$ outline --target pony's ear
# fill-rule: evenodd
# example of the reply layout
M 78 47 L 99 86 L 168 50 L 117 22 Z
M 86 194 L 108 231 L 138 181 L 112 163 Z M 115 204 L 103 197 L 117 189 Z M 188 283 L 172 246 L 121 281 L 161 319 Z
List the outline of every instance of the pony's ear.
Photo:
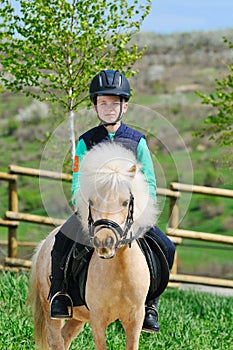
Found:
M 131 177 L 135 177 L 137 169 L 136 165 L 134 165 L 136 164 L 132 165 L 128 171 L 130 176 Z

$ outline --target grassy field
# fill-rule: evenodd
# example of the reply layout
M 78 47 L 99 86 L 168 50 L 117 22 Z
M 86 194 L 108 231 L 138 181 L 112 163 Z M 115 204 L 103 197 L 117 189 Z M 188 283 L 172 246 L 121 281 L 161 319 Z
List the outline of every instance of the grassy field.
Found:
M 232 297 L 227 297 L 217 296 L 205 293 L 169 289 L 162 295 L 159 307 L 161 333 L 152 335 L 144 333 L 141 333 L 140 344 L 140 350 L 231 350 L 233 342 L 233 320 Z M 28 274 L 0 273 L 0 350 L 35 350 L 33 338 L 33 325 L 30 311 L 30 307 L 26 305 L 27 292 L 28 288 Z M 121 350 L 125 349 L 125 336 L 122 328 L 120 322 L 116 322 L 108 327 L 106 338 L 107 340 L 107 346 L 109 350 Z M 94 350 L 94 342 L 89 324 L 86 324 L 84 330 L 75 340 L 70 348 L 74 350 Z

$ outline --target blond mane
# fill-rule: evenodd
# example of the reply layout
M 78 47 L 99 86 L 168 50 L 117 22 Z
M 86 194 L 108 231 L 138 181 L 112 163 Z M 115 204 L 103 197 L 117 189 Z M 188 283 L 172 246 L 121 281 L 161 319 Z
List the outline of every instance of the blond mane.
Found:
M 97 195 L 104 192 L 108 193 L 119 194 L 127 188 L 134 196 L 134 220 L 133 229 L 136 230 L 140 227 L 153 226 L 156 222 L 158 214 L 158 209 L 154 200 L 149 194 L 149 189 L 144 175 L 141 171 L 141 165 L 137 161 L 134 155 L 131 151 L 120 145 L 115 143 L 105 142 L 92 148 L 85 156 L 81 164 L 79 172 L 79 178 L 80 190 L 77 194 L 76 201 L 78 210 L 81 216 L 83 226 L 87 229 L 88 203 L 90 196 Z

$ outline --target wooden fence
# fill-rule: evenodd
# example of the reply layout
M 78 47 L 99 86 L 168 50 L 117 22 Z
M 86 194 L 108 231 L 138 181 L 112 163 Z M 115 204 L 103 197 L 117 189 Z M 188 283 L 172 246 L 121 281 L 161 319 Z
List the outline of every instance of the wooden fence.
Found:
M 17 231 L 20 221 L 28 222 L 37 224 L 52 225 L 60 225 L 65 221 L 58 219 L 25 213 L 18 212 L 18 194 L 17 190 L 18 176 L 25 176 L 45 178 L 53 180 L 59 180 L 67 182 L 71 182 L 72 176 L 68 174 L 41 170 L 22 167 L 14 165 L 9 165 L 9 173 L 0 172 L 0 180 L 7 181 L 9 197 L 8 204 L 8 211 L 6 211 L 4 219 L 0 219 L 0 226 L 4 226 L 8 227 L 8 241 L 0 241 L 0 245 L 8 245 L 8 256 L 5 263 L 11 267 L 17 265 L 27 267 L 31 266 L 29 261 L 23 262 L 22 259 L 17 259 L 17 246 L 32 247 L 37 246 L 37 242 L 17 242 Z M 206 187 L 202 186 L 190 185 L 172 182 L 169 189 L 157 188 L 157 192 L 158 196 L 164 196 L 169 198 L 170 202 L 169 222 L 166 231 L 167 236 L 177 245 L 181 244 L 183 238 L 233 245 L 233 236 L 229 236 L 186 230 L 178 228 L 179 220 L 179 202 L 182 192 L 196 193 L 206 195 L 233 198 L 233 190 Z M 174 264 L 170 277 L 170 282 L 175 284 L 180 282 L 195 283 L 213 286 L 217 286 L 233 288 L 233 280 L 179 274 L 177 270 L 177 252 L 176 254 Z

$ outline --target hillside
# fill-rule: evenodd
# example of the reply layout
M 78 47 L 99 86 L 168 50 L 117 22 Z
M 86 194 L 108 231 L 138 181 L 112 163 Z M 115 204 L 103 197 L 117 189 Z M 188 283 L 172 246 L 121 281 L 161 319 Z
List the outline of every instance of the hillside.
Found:
M 154 33 L 141 33 L 137 35 L 135 39 L 139 47 L 142 48 L 146 45 L 147 49 L 142 59 L 136 63 L 136 68 L 140 69 L 135 81 L 141 84 L 145 83 L 140 87 L 144 90 L 136 90 L 137 94 L 143 91 L 143 94 L 180 93 L 187 93 L 196 90 L 212 91 L 212 84 L 215 78 L 221 75 L 227 62 L 231 62 L 233 54 L 228 47 L 223 41 L 223 37 L 233 38 L 233 29 L 228 31 L 204 32 L 197 32 L 163 35 L 158 35 Z
M 138 61 L 135 67 L 139 72 L 131 81 L 134 91 L 133 102 L 147 106 L 154 111 L 158 112 L 172 124 L 185 141 L 186 146 L 191 153 L 194 166 L 194 183 L 213 186 L 222 185 L 232 189 L 233 183 L 232 179 L 225 172 L 222 160 L 222 150 L 216 149 L 214 142 L 210 142 L 208 138 L 199 139 L 193 136 L 193 132 L 200 129 L 204 120 L 212 111 L 210 106 L 202 105 L 200 99 L 195 93 L 195 91 L 206 93 L 214 92 L 216 85 L 215 79 L 220 79 L 229 72 L 225 66 L 233 61 L 233 53 L 223 41 L 224 36 L 232 40 L 233 36 L 233 29 L 227 31 L 205 32 L 197 32 L 166 35 L 157 35 L 154 33 L 142 33 L 138 35 L 137 40 L 139 47 L 147 46 L 147 50 L 142 59 Z M 205 161 L 205 172 L 201 172 L 201 167 Z M 212 157 L 212 154 L 216 154 L 216 158 Z M 180 145 L 174 145 L 175 149 Z M 194 159 L 198 157 L 197 163 Z M 212 161 L 212 166 L 208 163 Z M 200 161 L 203 157 L 203 163 Z
M 210 107 L 203 106 L 195 93 L 196 89 L 207 94 L 215 89 L 215 78 L 221 78 L 227 72 L 225 64 L 232 62 L 233 54 L 223 42 L 222 37 L 226 36 L 232 40 L 233 29 L 228 31 L 182 33 L 169 35 L 158 35 L 154 33 L 141 33 L 134 38 L 140 48 L 147 44 L 147 50 L 142 59 L 134 66 L 140 72 L 130 80 L 135 93 L 132 99 L 132 112 L 128 119 L 133 126 L 141 128 L 146 132 L 150 148 L 154 156 L 156 170 L 163 169 L 157 175 L 158 187 L 169 187 L 169 182 L 178 180 L 186 182 L 185 165 L 183 173 L 177 174 L 176 164 L 170 160 L 173 155 L 179 160 L 184 150 L 183 141 L 191 159 L 195 184 L 228 188 L 233 189 L 233 182 L 230 169 L 223 164 L 225 150 L 220 149 L 206 137 L 201 140 L 193 136 L 193 132 L 199 129 L 205 119 L 210 112 Z M 62 110 L 57 106 L 48 105 L 44 103 L 40 104 L 19 94 L 13 95 L 8 92 L 0 95 L 0 144 L 2 152 L 0 171 L 6 171 L 9 164 L 39 168 L 42 154 L 47 136 L 55 130 L 64 118 Z M 188 215 L 184 216 L 180 226 L 206 232 L 233 234 L 233 220 L 232 215 L 233 205 L 232 201 L 194 196 L 188 210 Z M 19 191 L 20 195 L 20 210 L 42 214 L 44 210 L 41 204 L 40 194 L 36 180 L 30 183 L 28 179 L 22 179 Z M 231 251 L 221 251 L 217 260 L 206 258 L 207 270 L 219 274 L 225 269 L 227 275 L 232 267 L 225 263 L 225 257 Z M 188 242 L 183 258 L 185 262 L 184 270 L 190 268 L 203 271 L 203 267 L 200 261 L 206 257 L 206 249 L 200 250 L 192 267 L 188 260 L 190 252 Z M 34 236 L 38 237 L 38 231 L 33 225 L 22 224 L 20 229 L 25 239 L 29 240 Z M 1 182 L 0 194 L 2 204 L 0 214 L 1 218 L 7 208 L 7 185 Z M 159 225 L 164 229 L 167 222 L 167 211 L 165 206 L 164 213 L 161 217 Z M 158 128 L 156 118 L 161 115 L 165 124 Z M 78 115 L 76 121 L 78 126 L 85 129 L 82 118 Z M 6 236 L 6 229 L 0 228 L 0 238 Z M 53 203 L 55 211 L 60 209 L 59 202 Z M 171 129 L 180 137 L 174 140 Z M 69 199 L 69 185 L 64 191 Z M 224 267 L 215 268 L 219 260 Z M 134 108 L 134 105 L 147 106 L 145 110 L 141 107 Z M 63 170 L 69 171 L 70 166 L 66 165 Z M 38 229 L 44 232 L 44 228 Z
M 145 106 L 160 113 L 172 123 L 185 140 L 186 146 L 192 150 L 196 148 L 205 149 L 214 145 L 205 140 L 198 140 L 192 136 L 192 132 L 200 127 L 208 114 L 210 107 L 202 106 L 199 98 L 195 94 L 196 90 L 207 93 L 213 91 L 215 87 L 215 79 L 223 77 L 227 73 L 226 64 L 232 61 L 233 53 L 223 41 L 223 36 L 233 38 L 233 29 L 227 31 L 183 33 L 166 35 L 158 35 L 154 33 L 140 33 L 133 39 L 140 48 L 146 45 L 147 49 L 142 59 L 137 62 L 134 68 L 138 70 L 138 74 L 130 79 L 134 95 L 131 102 Z M 36 141 L 36 145 L 32 146 L 32 141 L 39 139 L 46 139 L 45 134 L 50 132 L 64 119 L 63 112 L 59 107 L 42 104 L 19 94 L 13 94 L 7 93 L 0 94 L 0 117 L 1 138 L 0 143 L 5 156 L 0 165 L 2 170 L 11 162 L 33 163 L 37 165 L 41 152 L 41 144 Z M 19 150 L 24 150 L 29 146 L 28 141 L 33 149 L 23 152 Z M 226 187 L 233 184 L 225 182 Z M 197 182 L 201 181 L 197 177 Z

